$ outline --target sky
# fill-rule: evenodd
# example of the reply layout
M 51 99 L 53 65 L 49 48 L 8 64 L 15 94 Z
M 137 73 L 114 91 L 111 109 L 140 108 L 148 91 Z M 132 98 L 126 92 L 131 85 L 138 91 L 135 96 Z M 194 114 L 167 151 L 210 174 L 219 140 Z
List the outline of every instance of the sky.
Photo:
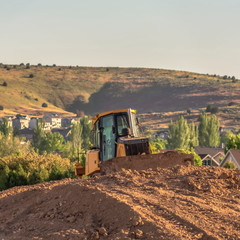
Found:
M 17 64 L 24 63 L 49 65 L 88 66 L 143 67 L 189 71 L 193 72 L 235 76 L 240 78 L 240 0 L 123 0 L 119 1 L 111 0 L 0 0 L 0 62 L 7 64 Z

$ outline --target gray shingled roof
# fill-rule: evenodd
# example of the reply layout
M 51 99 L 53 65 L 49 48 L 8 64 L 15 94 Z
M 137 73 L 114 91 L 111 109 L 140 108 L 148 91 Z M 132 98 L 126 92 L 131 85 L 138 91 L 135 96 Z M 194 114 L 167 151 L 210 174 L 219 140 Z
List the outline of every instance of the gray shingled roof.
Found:
M 218 152 L 219 154 L 219 152 L 224 154 L 224 150 L 223 148 L 207 147 L 197 146 L 195 147 L 194 148 L 194 149 L 196 153 L 196 154 L 201 155 L 207 154 L 211 156 L 212 157 L 214 157 Z

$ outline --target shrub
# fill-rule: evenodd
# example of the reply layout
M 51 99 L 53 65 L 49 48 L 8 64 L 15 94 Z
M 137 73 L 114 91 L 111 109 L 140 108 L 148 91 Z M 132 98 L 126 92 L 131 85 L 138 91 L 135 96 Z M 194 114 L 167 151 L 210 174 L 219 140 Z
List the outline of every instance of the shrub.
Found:
M 109 68 L 106 68 L 106 72 L 110 71 L 109 70 Z
M 235 76 L 232 76 L 232 82 L 235 83 L 237 82 L 237 78 L 236 80 Z
M 49 180 L 59 180 L 64 178 L 65 177 L 65 173 L 62 167 L 58 164 L 57 164 L 54 166 L 53 167 L 49 176 Z
M 34 76 L 34 74 L 30 74 L 29 77 L 29 78 L 33 78 Z
M 232 106 L 237 104 L 234 102 L 230 102 L 229 101 L 228 106 Z
M 193 154 L 194 158 L 194 165 L 197 166 L 202 166 L 202 162 L 201 157 L 197 154 L 195 153 L 193 149 L 191 151 L 183 149 L 176 149 L 178 152 L 188 154 Z
M 53 64 L 53 67 L 56 67 L 56 64 Z
M 48 104 L 47 103 L 43 103 L 42 106 L 43 107 L 48 107 Z
M 236 164 L 230 161 L 228 161 L 224 166 L 224 168 L 232 169 L 236 169 L 238 167 L 235 165 Z
M 4 108 L 1 104 L 0 107 L 0 111 L 4 110 Z
M 3 86 L 7 87 L 5 86 L 7 86 L 7 82 L 5 80 L 2 85 Z
M 225 80 L 228 78 L 227 75 L 224 75 L 223 78 Z
M 58 71 L 61 71 L 63 69 L 59 68 L 58 67 Z
M 191 109 L 187 109 L 187 114 L 191 114 Z
M 30 69 L 30 63 L 27 63 L 26 65 L 26 69 Z
M 34 184 L 43 182 L 49 179 L 49 174 L 47 170 L 48 169 L 41 168 L 39 169 L 37 169 L 33 170 L 29 176 L 29 178 L 28 183 L 30 184 Z
M 35 101 L 38 101 L 38 98 L 34 98 Z
M 37 66 L 40 67 L 43 65 L 40 63 L 39 62 Z
M 26 185 L 28 184 L 27 175 L 27 174 L 24 170 L 21 164 L 17 164 L 15 168 L 13 168 L 13 170 L 9 172 L 8 177 L 8 181 L 6 185 L 7 189 L 8 188 L 16 186 Z
M 20 63 L 20 66 L 24 66 L 24 63 Z
M 206 109 L 206 112 L 210 112 L 211 114 L 215 114 L 219 112 L 219 108 L 215 106 L 209 105 L 208 105 Z
M 14 155 L 1 158 L 0 165 L 0 191 L 11 187 L 30 184 L 34 184 L 46 181 L 52 180 L 56 180 L 64 178 L 69 177 L 73 178 L 75 174 L 75 163 L 70 163 L 70 159 L 62 158 L 58 155 L 49 154 L 49 155 L 42 156 L 35 153 L 30 153 L 25 155 L 19 156 L 14 156 Z
M 7 187 L 8 182 L 9 174 L 10 171 L 8 166 L 6 165 L 2 166 L 0 166 L 0 191 L 3 190 L 5 190 Z

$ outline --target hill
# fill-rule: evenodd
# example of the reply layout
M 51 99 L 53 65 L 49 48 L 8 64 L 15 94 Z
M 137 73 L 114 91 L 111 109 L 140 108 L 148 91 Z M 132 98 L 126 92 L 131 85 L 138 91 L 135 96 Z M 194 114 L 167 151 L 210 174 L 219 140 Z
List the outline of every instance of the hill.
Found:
M 23 113 L 38 117 L 46 112 L 55 112 L 61 114 L 70 115 L 79 111 L 92 115 L 101 112 L 115 109 L 131 107 L 137 109 L 139 113 L 148 113 L 147 123 L 151 122 L 154 118 L 152 113 L 161 114 L 179 112 L 185 112 L 189 108 L 198 113 L 210 103 L 223 109 L 228 109 L 228 105 L 234 105 L 233 120 L 234 126 L 239 118 L 240 86 L 240 81 L 232 77 L 202 74 L 180 71 L 158 69 L 136 68 L 123 68 L 63 66 L 36 66 L 20 64 L 21 65 L 6 65 L 0 64 L 0 105 L 4 107 L 4 111 L 0 111 L 0 115 L 9 115 L 19 113 Z M 164 120 L 159 122 L 164 126 L 169 122 Z M 42 107 L 42 103 L 48 103 L 47 109 Z M 7 86 L 2 85 L 6 81 Z M 223 113 L 223 117 L 228 115 Z M 224 120 L 224 124 L 228 122 Z
M 239 170 L 232 170 L 215 167 L 189 167 L 177 166 L 173 168 L 153 170 L 135 171 L 127 170 L 107 175 L 89 179 L 72 180 L 68 179 L 29 186 L 17 187 L 0 192 L 0 239 L 9 239 L 165 239 L 239 239 L 240 219 L 240 175 Z
M 0 86 L 0 99 L 1 103 L 6 109 L 15 110 L 22 108 L 35 109 L 41 109 L 41 104 L 45 102 L 62 109 L 71 111 L 82 110 L 89 114 L 114 108 L 128 107 L 131 106 L 138 109 L 142 112 L 156 111 L 161 112 L 183 110 L 190 108 L 204 107 L 208 104 L 224 105 L 234 100 L 240 100 L 238 92 L 240 87 L 240 83 L 229 78 L 225 79 L 219 76 L 214 76 L 180 71 L 157 69 L 135 68 L 108 68 L 86 67 L 41 66 L 21 65 L 0 65 L 0 83 L 7 82 L 7 87 Z

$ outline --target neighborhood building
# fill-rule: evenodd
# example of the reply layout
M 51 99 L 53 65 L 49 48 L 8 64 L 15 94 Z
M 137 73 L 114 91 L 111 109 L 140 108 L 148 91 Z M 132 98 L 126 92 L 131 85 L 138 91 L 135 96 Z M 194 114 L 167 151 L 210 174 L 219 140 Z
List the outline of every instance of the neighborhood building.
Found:
M 17 117 L 13 119 L 12 120 L 12 126 L 14 130 L 15 128 L 19 130 L 26 128 L 30 127 L 29 126 L 30 118 L 28 116 L 18 115 L 17 116 Z
M 34 131 L 33 129 L 26 128 L 24 129 L 20 129 L 19 132 L 19 136 L 25 139 L 26 143 L 28 141 L 32 141 L 33 137 Z
M 221 167 L 227 166 L 225 165 L 231 163 L 233 164 L 237 167 L 236 168 L 240 169 L 240 150 L 236 149 L 230 149 L 227 153 L 226 155 L 220 164 Z
M 197 154 L 201 157 L 202 161 L 202 165 L 205 166 L 219 166 L 219 165 L 221 161 L 224 157 L 224 150 L 223 148 L 207 147 L 195 146 L 194 149 L 196 153 Z
M 37 118 L 36 117 L 32 117 L 29 122 L 29 127 L 30 129 L 34 129 L 37 128 Z
M 49 128 L 49 129 L 51 128 L 61 128 L 61 120 L 62 120 L 57 114 L 54 114 L 50 115 L 46 115 L 42 118 L 45 120 L 45 128 Z M 47 130 L 49 130 L 47 129 L 45 129 Z
M 61 127 L 66 128 L 70 127 L 72 125 L 74 125 L 72 124 L 78 120 L 73 118 L 68 117 L 66 118 L 62 118 L 61 125 Z

